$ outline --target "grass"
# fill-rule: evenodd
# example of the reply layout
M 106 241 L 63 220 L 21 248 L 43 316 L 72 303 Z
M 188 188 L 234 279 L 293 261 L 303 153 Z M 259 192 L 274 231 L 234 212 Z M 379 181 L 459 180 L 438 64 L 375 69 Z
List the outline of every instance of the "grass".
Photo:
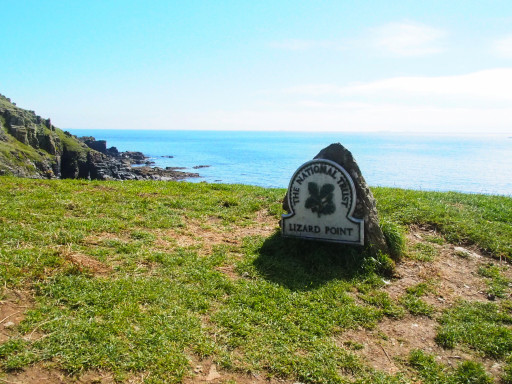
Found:
M 433 292 L 433 288 L 431 284 L 425 283 L 420 283 L 416 285 L 408 288 L 407 287 L 405 296 L 401 298 L 402 305 L 413 315 L 421 315 L 430 317 L 434 312 L 434 308 L 420 298 L 430 292 Z
M 512 198 L 503 196 L 492 196 L 477 194 L 466 194 L 451 192 L 447 193 L 437 192 L 425 192 L 409 190 L 382 188 L 374 188 L 373 192 L 378 202 L 379 214 L 385 219 L 403 225 L 418 225 L 436 229 L 450 243 L 463 245 L 470 244 L 476 244 L 484 251 L 498 257 L 503 257 L 510 260 L 512 256 L 512 206 Z
M 428 243 L 415 243 L 409 251 L 409 257 L 412 259 L 422 261 L 433 261 L 438 254 L 438 250 L 432 244 Z
M 479 268 L 478 273 L 487 279 L 488 290 L 487 291 L 488 295 L 492 298 L 496 297 L 503 298 L 505 297 L 511 282 L 508 278 L 504 277 L 501 272 L 501 268 L 493 263 L 490 263 L 486 265 Z
M 512 383 L 512 302 L 506 300 L 499 303 L 486 303 L 462 301 L 444 313 L 440 320 L 440 326 L 436 338 L 439 344 L 446 348 L 453 348 L 457 346 L 469 347 L 485 357 L 500 360 L 504 363 L 504 373 L 501 378 L 503 382 L 508 384 Z
M 441 326 L 437 335 L 437 339 L 441 345 L 447 348 L 452 348 L 459 344 L 464 344 L 481 352 L 487 356 L 497 358 L 506 356 L 512 352 L 512 330 L 509 326 L 512 322 L 512 306 L 510 302 L 505 302 L 499 304 L 461 301 L 459 304 L 445 312 L 440 320 Z
M 365 254 L 360 248 L 282 238 L 277 230 L 284 190 L 246 186 L 145 181 L 99 182 L 80 180 L 34 180 L 0 177 L 0 281 L 5 291 L 30 290 L 35 302 L 9 340 L 0 345 L 0 362 L 3 372 L 11 372 L 44 362 L 75 376 L 90 370 L 110 371 L 120 383 L 141 372 L 147 383 L 173 383 L 190 376 L 195 362 L 210 357 L 220 368 L 240 374 L 248 373 L 307 383 L 403 383 L 411 381 L 403 373 L 389 374 L 373 369 L 356 352 L 361 349 L 357 342 L 340 348 L 335 339 L 347 330 L 374 329 L 386 318 L 397 321 L 406 316 L 436 316 L 421 298 L 436 291 L 433 284 L 418 284 L 408 289 L 402 298 L 392 299 L 383 289 L 394 267 L 390 256 Z M 511 258 L 511 231 L 503 224 L 512 215 L 512 199 L 490 196 L 457 195 L 378 188 L 376 193 L 388 236 L 397 254 L 405 250 L 403 232 L 408 224 L 436 226 L 445 240 L 472 244 L 499 257 Z M 510 358 L 510 308 L 504 299 L 484 309 L 463 303 L 441 315 L 438 342 L 447 348 L 464 345 L 505 362 Z M 445 367 L 430 368 L 429 356 L 416 356 L 407 363 L 416 376 L 439 371 L 451 381 L 474 373 L 484 381 L 466 381 L 485 384 L 486 373 L 472 360 L 452 372 Z M 492 352 L 484 340 L 468 338 L 466 330 L 483 328 L 500 352 Z M 482 278 L 500 282 L 506 281 L 500 272 L 490 267 L 482 270 Z M 414 250 L 427 262 L 439 256 L 427 245 Z M 456 195 L 458 214 L 443 212 L 441 206 L 451 207 Z M 475 229 L 485 217 L 485 234 Z M 500 284 L 504 297 L 510 292 Z M 500 203 L 500 211 L 495 210 L 494 203 Z M 463 317 L 471 311 L 473 318 Z
M 481 364 L 471 361 L 462 362 L 454 369 L 436 361 L 435 357 L 427 354 L 420 350 L 413 350 L 410 355 L 410 364 L 417 369 L 418 373 L 422 380 L 422 383 L 429 384 L 492 384 L 494 381 L 485 371 Z

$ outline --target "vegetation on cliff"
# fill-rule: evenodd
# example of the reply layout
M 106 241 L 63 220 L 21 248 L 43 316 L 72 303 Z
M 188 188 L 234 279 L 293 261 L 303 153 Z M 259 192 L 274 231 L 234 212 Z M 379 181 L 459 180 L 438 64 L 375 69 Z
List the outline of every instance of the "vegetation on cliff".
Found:
M 7 98 L 0 94 L 0 174 L 14 175 L 23 177 L 44 178 L 77 177 L 80 170 L 87 162 L 87 156 L 91 149 L 75 137 L 53 126 L 50 120 L 42 118 L 33 112 L 18 107 Z
M 386 234 L 395 234 L 394 246 L 406 252 L 390 274 L 392 261 L 384 255 L 368 255 L 357 248 L 280 237 L 278 226 L 284 190 L 246 186 L 145 181 L 32 180 L 0 176 L 0 276 L 2 289 L 0 307 L 0 380 L 7 382 L 74 382 L 135 382 L 158 383 L 182 382 L 331 383 L 491 383 L 493 379 L 512 384 L 512 274 L 507 262 L 512 256 L 512 199 L 508 197 L 408 191 L 385 188 L 373 188 Z
M 20 177 L 53 179 L 54 178 L 77 178 L 101 180 L 117 179 L 122 180 L 142 180 L 146 179 L 175 180 L 193 177 L 199 177 L 197 173 L 184 172 L 173 169 L 163 169 L 156 167 L 132 167 L 131 164 L 151 164 L 141 152 L 119 152 L 115 146 L 107 149 L 105 140 L 97 140 L 92 137 L 79 138 L 52 125 L 50 119 L 44 119 L 32 112 L 18 107 L 7 98 L 0 94 L 0 175 L 11 175 Z

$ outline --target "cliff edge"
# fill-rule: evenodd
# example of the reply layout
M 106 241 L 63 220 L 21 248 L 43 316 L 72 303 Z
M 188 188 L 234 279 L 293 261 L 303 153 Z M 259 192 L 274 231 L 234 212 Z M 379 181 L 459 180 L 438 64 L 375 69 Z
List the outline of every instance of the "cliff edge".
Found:
M 155 167 L 132 167 L 131 164 L 149 164 L 145 161 L 145 156 L 139 152 L 119 152 L 115 147 L 107 148 L 105 141 L 89 137 L 79 138 L 52 125 L 51 120 L 40 117 L 33 111 L 20 108 L 8 98 L 0 94 L 0 175 L 9 175 L 32 178 L 81 178 L 101 180 L 115 179 L 120 180 L 141 179 L 175 180 L 198 176 L 198 174 L 177 171 L 171 168 L 162 169 Z

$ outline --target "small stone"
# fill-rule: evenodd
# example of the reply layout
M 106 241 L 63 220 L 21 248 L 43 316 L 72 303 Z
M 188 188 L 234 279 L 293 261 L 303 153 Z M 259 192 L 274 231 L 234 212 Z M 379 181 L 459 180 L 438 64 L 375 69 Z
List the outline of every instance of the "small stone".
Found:
M 4 328 L 13 328 L 15 325 L 15 323 L 11 321 L 9 321 L 4 324 Z
M 455 254 L 460 257 L 467 258 L 471 256 L 472 255 L 471 252 L 466 249 L 462 247 L 455 247 L 454 250 Z
M 410 326 L 413 327 L 419 327 L 419 325 L 415 323 L 414 323 Z
M 202 372 L 203 371 L 203 367 L 201 365 L 197 365 L 194 369 L 194 373 L 196 373 L 197 374 Z
M 210 368 L 207 378 L 206 376 L 206 381 L 212 381 L 221 377 L 221 375 L 217 372 L 215 363 L 210 366 Z

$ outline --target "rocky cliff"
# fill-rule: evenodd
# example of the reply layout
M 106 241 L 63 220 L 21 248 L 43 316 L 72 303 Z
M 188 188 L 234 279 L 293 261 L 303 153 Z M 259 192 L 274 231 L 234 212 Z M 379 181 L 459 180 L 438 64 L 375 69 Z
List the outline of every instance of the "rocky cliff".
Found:
M 31 111 L 20 108 L 8 98 L 0 94 L 0 175 L 12 175 L 21 177 L 40 178 L 83 178 L 103 180 L 114 179 L 161 179 L 165 180 L 180 179 L 199 176 L 195 173 L 180 172 L 170 168 L 164 169 L 153 167 L 132 167 L 132 164 L 148 164 L 145 156 L 139 152 L 119 152 L 115 147 L 107 148 L 105 141 L 89 137 L 79 138 L 52 125 L 51 120 L 42 118 Z

